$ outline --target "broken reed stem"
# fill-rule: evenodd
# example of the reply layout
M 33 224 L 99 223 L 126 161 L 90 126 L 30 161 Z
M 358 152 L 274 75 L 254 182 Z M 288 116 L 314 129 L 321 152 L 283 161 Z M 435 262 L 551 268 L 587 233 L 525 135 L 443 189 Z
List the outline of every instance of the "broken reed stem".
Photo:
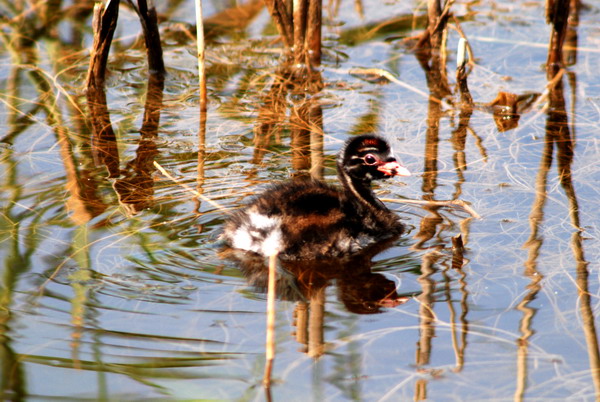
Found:
M 227 212 L 228 208 L 224 207 L 216 202 L 200 193 L 196 190 L 192 188 L 178 180 L 165 170 L 158 162 L 154 161 L 153 164 L 164 176 L 168 178 L 182 187 L 187 191 L 193 194 L 200 199 L 208 203 L 213 206 L 217 209 L 223 212 Z
M 288 52 L 294 45 L 293 34 L 292 17 L 287 14 L 287 6 L 283 0 L 263 0 L 276 25 L 281 36 L 282 36 Z
M 206 137 L 207 111 L 208 104 L 205 59 L 205 43 L 202 4 L 202 0 L 195 0 L 196 19 L 197 47 L 198 76 L 199 84 L 199 115 L 198 148 L 197 183 L 198 194 L 203 193 L 203 186 L 205 179 L 205 173 Z M 201 206 L 199 200 L 196 205 L 196 212 L 200 213 Z M 200 196 L 198 199 L 202 199 Z
M 470 119 L 473 109 L 473 100 L 468 87 L 467 78 L 466 66 L 468 63 L 468 50 L 467 52 L 468 42 L 464 37 L 461 37 L 458 44 L 456 56 L 456 62 L 457 66 L 456 71 L 456 78 L 461 98 L 461 115 L 463 116 L 467 115 Z
M 120 174 L 119 165 L 119 154 L 116 142 L 116 136 L 113 129 L 108 110 L 106 96 L 104 87 L 105 83 L 106 68 L 111 45 L 116 27 L 118 16 L 119 0 L 110 0 L 105 7 L 102 3 L 96 3 L 94 7 L 92 27 L 94 36 L 92 48 L 90 54 L 90 61 L 86 83 L 86 97 L 89 110 L 91 115 L 92 135 L 91 141 L 93 158 L 96 165 L 105 165 L 111 177 L 116 177 Z
M 450 12 L 450 8 L 454 2 L 454 0 L 450 0 L 446 1 L 443 11 L 440 8 L 439 0 L 427 0 L 427 11 L 428 25 L 415 46 L 415 49 L 422 49 L 431 48 L 440 49 L 441 39 L 440 34 L 446 30 L 447 22 Z
M 265 369 L 263 381 L 264 387 L 268 389 L 271 383 L 271 377 L 273 362 L 275 354 L 275 312 L 276 275 L 277 257 L 277 252 L 269 257 L 268 285 L 267 300 L 267 317 L 266 336 Z
M 137 5 L 134 5 L 132 0 L 128 0 L 130 4 L 134 9 L 139 17 L 143 32 L 147 51 L 148 63 L 149 70 L 151 75 L 158 75 L 164 78 L 166 72 L 164 64 L 162 47 L 158 25 L 158 19 L 156 9 L 152 1 L 150 1 L 150 7 L 147 0 L 138 0 Z
M 474 63 L 475 58 L 473 52 L 472 48 L 470 44 L 467 39 L 466 35 L 462 29 L 460 22 L 456 17 L 457 16 L 452 15 L 452 16 L 454 23 L 453 28 L 459 33 L 460 37 L 465 39 L 466 43 L 466 49 L 468 53 L 467 62 L 467 64 L 472 66 Z
M 296 64 L 302 64 L 306 63 L 305 57 L 306 55 L 305 48 L 307 16 L 308 2 L 301 0 L 294 0 L 293 5 L 293 25 L 294 55 Z
M 467 64 L 468 60 L 466 56 L 467 56 L 467 41 L 464 37 L 460 37 L 459 40 L 457 48 L 456 59 L 457 70 L 464 72 L 465 65 Z
M 461 234 L 452 237 L 452 249 L 453 253 L 452 258 L 452 268 L 458 270 L 462 269 L 464 257 L 463 258 L 464 252 L 464 246 Z
M 461 200 L 430 201 L 424 200 L 398 199 L 381 198 L 379 199 L 384 202 L 398 203 L 415 204 L 429 206 L 441 206 L 439 207 L 448 206 L 459 207 L 467 212 L 477 219 L 481 219 L 481 216 L 468 204 L 465 201 Z
M 106 6 L 102 3 L 97 3 L 94 5 L 93 18 L 93 23 L 94 38 L 92 48 L 90 55 L 90 66 L 86 80 L 86 88 L 104 88 L 106 66 L 108 61 L 109 52 L 118 18 L 119 4 L 119 0 L 112 0 L 107 2 Z

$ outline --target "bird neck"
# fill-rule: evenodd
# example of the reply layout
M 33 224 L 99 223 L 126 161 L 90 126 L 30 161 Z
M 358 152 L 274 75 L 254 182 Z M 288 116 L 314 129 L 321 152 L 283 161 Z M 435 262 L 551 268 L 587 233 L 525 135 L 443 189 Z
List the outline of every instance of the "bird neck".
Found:
M 341 166 L 338 166 L 338 177 L 350 199 L 356 199 L 360 205 L 372 210 L 385 210 L 387 209 L 381 201 L 376 197 L 371 188 L 371 180 L 367 179 L 360 179 L 349 176 Z

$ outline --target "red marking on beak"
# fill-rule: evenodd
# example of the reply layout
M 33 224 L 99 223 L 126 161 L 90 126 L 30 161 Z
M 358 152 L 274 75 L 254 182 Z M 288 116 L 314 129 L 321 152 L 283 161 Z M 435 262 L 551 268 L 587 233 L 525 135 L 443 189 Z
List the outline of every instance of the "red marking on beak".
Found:
M 382 172 L 388 176 L 409 176 L 411 175 L 410 171 L 406 168 L 402 166 L 396 161 L 391 161 L 383 163 L 377 167 L 377 171 L 378 170 Z

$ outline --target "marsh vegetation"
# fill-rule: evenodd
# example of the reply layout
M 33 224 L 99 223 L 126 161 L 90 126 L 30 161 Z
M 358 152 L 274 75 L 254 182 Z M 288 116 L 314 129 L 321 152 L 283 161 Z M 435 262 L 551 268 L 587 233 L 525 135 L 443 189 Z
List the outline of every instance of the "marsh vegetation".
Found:
M 199 89 L 194 1 L 157 1 L 157 31 L 152 31 L 151 15 L 126 1 L 120 4 L 108 55 L 103 75 L 94 75 L 93 3 L 74 0 L 67 2 L 0 1 L 0 260 L 0 340 L 2 400 L 261 399 L 322 400 L 564 399 L 593 400 L 600 398 L 600 362 L 598 339 L 600 233 L 598 131 L 600 112 L 598 5 L 589 2 L 541 1 L 449 1 L 433 11 L 425 2 L 389 0 L 324 0 L 320 14 L 308 8 L 304 17 L 275 18 L 276 1 L 203 1 L 206 87 L 206 104 Z M 335 155 L 349 135 L 376 133 L 388 139 L 412 177 L 378 184 L 375 192 L 398 214 L 409 231 L 392 244 L 336 265 L 280 265 L 275 318 L 275 356 L 269 389 L 264 390 L 266 279 L 263 259 L 240 264 L 225 257 L 218 237 L 226 215 L 272 182 L 307 175 L 335 183 Z M 322 14 L 322 28 L 319 33 L 296 21 Z

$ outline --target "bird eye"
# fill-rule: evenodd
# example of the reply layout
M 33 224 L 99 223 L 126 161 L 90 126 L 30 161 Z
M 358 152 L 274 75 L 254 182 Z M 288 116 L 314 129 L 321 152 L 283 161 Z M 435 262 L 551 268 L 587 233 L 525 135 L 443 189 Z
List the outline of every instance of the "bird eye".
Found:
M 377 163 L 378 161 L 378 160 L 375 156 L 371 154 L 367 154 L 363 159 L 366 164 L 369 165 L 373 165 Z

